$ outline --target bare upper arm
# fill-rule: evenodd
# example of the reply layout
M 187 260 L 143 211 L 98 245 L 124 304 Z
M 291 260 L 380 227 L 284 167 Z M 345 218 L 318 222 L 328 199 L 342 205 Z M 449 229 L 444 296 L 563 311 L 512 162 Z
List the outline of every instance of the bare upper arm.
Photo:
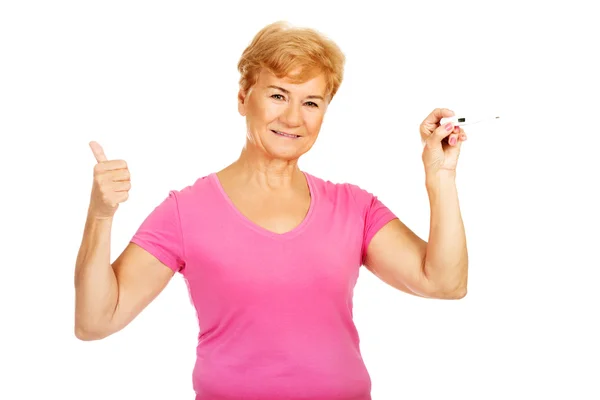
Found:
M 395 288 L 407 293 L 423 297 L 433 297 L 432 290 L 423 269 L 427 246 L 427 242 L 419 237 L 398 219 L 394 219 L 382 227 L 373 237 L 368 246 L 364 265 L 375 275 L 383 281 Z
M 160 261 L 150 253 L 131 241 L 112 265 L 118 284 L 118 299 L 111 323 L 113 333 L 123 328 L 127 325 L 160 294 L 174 275 L 174 271 Z

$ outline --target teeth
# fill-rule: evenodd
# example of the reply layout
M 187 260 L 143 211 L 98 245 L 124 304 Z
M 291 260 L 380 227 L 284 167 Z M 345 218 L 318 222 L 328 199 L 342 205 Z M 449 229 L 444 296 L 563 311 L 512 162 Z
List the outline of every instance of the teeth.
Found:
M 283 136 L 293 138 L 297 138 L 300 136 L 296 135 L 288 134 L 283 132 L 277 131 L 273 131 L 276 133 Z

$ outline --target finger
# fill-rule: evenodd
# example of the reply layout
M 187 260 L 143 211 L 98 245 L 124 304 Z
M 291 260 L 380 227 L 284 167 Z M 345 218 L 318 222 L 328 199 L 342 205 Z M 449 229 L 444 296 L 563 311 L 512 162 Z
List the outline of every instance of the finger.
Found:
M 129 196 L 129 193 L 126 191 L 121 191 L 123 192 L 119 192 L 116 196 L 117 203 L 122 203 L 128 200 Z
M 113 160 L 109 161 L 106 161 L 101 164 L 97 164 L 96 167 L 98 171 L 111 171 L 123 169 L 123 170 L 127 169 L 127 163 L 123 160 Z
M 130 181 L 130 174 L 129 169 L 125 168 L 121 168 L 123 169 L 117 169 L 113 171 L 111 175 L 114 182 L 121 182 Z
M 432 142 L 440 142 L 452 134 L 454 130 L 454 125 L 453 127 L 452 123 L 449 123 L 444 126 L 440 126 L 438 127 L 428 136 L 427 141 Z
M 451 117 L 456 114 L 451 110 L 446 108 L 436 108 L 424 119 L 420 126 L 421 135 L 426 137 L 432 134 L 436 129 L 439 125 L 440 120 L 445 117 Z
M 458 144 L 463 141 L 467 140 L 467 136 L 464 130 L 459 126 L 455 126 L 453 132 L 447 138 L 448 143 L 452 146 L 454 146 Z
M 467 138 L 465 131 L 462 128 L 462 127 L 457 126 L 454 128 L 454 132 L 457 136 L 457 141 L 465 141 Z
M 459 135 L 455 133 L 454 133 L 448 136 L 448 142 L 451 146 L 455 146 L 459 141 Z
M 98 163 L 107 161 L 107 159 L 105 155 L 102 147 L 97 142 L 93 141 L 89 143 L 89 145 Z
M 125 192 L 130 190 L 131 188 L 131 184 L 129 181 L 123 182 L 114 182 L 113 186 L 113 190 L 116 192 Z

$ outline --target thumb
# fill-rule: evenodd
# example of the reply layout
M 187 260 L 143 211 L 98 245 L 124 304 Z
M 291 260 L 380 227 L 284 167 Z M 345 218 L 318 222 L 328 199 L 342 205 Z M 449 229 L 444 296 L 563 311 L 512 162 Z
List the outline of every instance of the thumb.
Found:
M 426 138 L 432 134 L 438 128 L 439 124 L 442 119 L 447 117 L 451 117 L 455 115 L 454 111 L 446 108 L 436 108 L 425 118 L 421 124 L 420 129 L 421 137 Z
M 89 143 L 89 145 L 98 163 L 107 161 L 107 157 L 105 156 L 103 148 L 97 142 L 93 141 Z

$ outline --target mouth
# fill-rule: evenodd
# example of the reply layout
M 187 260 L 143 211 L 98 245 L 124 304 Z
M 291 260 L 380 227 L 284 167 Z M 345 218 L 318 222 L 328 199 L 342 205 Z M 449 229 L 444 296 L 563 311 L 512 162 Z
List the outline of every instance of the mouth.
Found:
M 274 130 L 270 130 L 276 135 L 288 138 L 295 139 L 302 137 L 298 135 L 291 134 L 284 132 Z

